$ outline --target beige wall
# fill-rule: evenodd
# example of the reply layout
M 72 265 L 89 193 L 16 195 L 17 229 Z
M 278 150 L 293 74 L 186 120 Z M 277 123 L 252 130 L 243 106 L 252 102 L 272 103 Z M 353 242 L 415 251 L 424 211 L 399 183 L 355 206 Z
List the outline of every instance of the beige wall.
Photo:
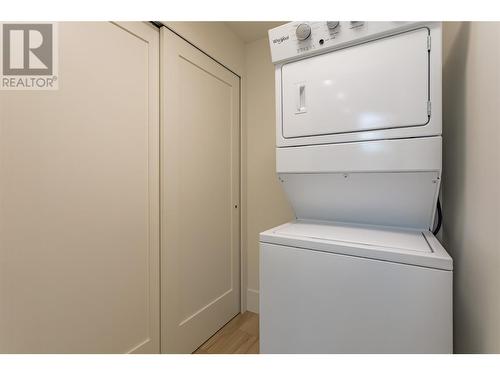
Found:
M 248 309 L 252 311 L 258 311 L 259 269 L 259 245 L 258 240 L 260 232 L 293 219 L 293 213 L 280 184 L 276 176 L 275 163 L 275 105 L 274 82 L 274 67 L 271 61 L 267 37 L 245 45 L 246 76 L 246 114 L 247 152 L 247 238 L 246 245 L 247 249 L 248 301 Z
M 443 208 L 444 212 L 443 237 L 445 245 L 454 259 L 454 348 L 456 352 L 481 352 L 485 353 L 500 352 L 500 219 L 499 179 L 500 171 L 500 23 L 474 22 L 470 23 L 446 23 L 444 29 L 443 102 L 444 124 Z
M 223 22 L 171 22 L 163 21 L 165 25 L 209 55 L 239 75 L 243 77 L 245 64 L 244 57 L 244 42 Z

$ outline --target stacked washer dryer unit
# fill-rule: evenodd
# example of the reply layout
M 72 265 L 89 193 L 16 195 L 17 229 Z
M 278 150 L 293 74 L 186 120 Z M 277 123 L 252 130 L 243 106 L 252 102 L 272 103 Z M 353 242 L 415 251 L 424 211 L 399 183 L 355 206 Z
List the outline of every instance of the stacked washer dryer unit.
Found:
M 278 176 L 295 212 L 296 220 L 260 234 L 260 347 L 262 353 L 452 353 L 452 260 L 431 232 L 433 228 L 441 176 L 441 24 L 429 22 L 331 22 L 292 22 L 269 31 L 272 59 L 276 67 L 277 138 L 276 165 Z

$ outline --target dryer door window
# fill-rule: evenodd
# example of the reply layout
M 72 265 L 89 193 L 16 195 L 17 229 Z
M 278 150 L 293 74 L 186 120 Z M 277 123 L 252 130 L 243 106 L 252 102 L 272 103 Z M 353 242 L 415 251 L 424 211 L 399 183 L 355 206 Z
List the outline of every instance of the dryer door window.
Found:
M 428 110 L 429 94 L 429 73 L 428 28 L 416 30 L 346 48 L 310 58 L 282 65 L 282 132 L 284 138 L 291 138 L 359 132 L 374 130 L 420 126 L 426 125 L 429 120 Z

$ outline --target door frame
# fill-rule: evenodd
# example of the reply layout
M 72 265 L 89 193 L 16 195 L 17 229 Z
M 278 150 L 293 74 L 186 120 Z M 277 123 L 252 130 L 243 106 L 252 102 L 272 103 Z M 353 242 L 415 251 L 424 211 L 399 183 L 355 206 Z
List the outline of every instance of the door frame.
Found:
M 216 58 L 182 35 L 172 28 L 159 21 L 152 21 L 150 22 L 160 30 L 163 26 L 168 30 L 222 67 L 226 69 L 237 77 L 238 81 L 239 99 L 239 120 L 238 124 L 239 130 L 239 208 L 239 224 L 240 286 L 240 313 L 247 311 L 247 262 L 246 241 L 247 237 L 246 226 L 246 217 L 247 201 L 245 184 L 246 180 L 246 134 L 244 130 L 244 112 L 243 99 L 244 95 L 242 74 L 239 74 Z M 164 127 L 164 112 L 163 103 L 164 94 L 160 84 L 160 93 L 159 97 L 160 111 L 160 133 Z M 163 45 L 160 32 L 159 52 L 160 68 L 160 83 L 163 78 L 162 68 L 163 52 Z M 162 326 L 161 297 L 160 295 L 160 353 L 165 353 L 162 344 L 161 336 L 163 331 Z M 160 269 L 162 267 L 161 254 L 160 250 Z M 160 293 L 161 295 L 161 281 L 160 283 Z M 161 237 L 160 239 L 160 248 L 161 250 Z M 161 217 L 160 219 L 160 229 L 161 227 Z M 160 135 L 160 144 L 162 138 Z

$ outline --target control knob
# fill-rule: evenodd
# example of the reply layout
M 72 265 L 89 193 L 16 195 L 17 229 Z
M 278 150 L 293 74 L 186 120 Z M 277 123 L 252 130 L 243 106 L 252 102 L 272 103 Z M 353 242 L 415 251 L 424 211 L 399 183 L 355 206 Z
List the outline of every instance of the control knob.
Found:
M 351 28 L 352 27 L 359 27 L 364 25 L 364 21 L 350 21 Z
M 339 25 L 339 21 L 328 21 L 326 22 L 328 29 L 332 30 L 338 27 Z
M 302 23 L 298 25 L 296 29 L 296 33 L 297 39 L 301 41 L 305 40 L 310 37 L 311 32 L 311 28 L 308 24 L 304 23 Z

